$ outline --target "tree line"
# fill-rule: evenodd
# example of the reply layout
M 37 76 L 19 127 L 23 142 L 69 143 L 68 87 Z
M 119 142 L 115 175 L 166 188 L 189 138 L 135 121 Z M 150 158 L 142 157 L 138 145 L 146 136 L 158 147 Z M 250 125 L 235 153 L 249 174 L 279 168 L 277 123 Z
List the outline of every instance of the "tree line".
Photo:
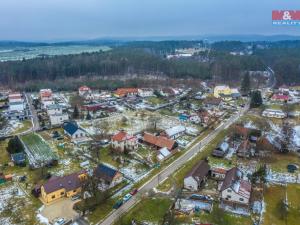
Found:
M 44 57 L 20 61 L 0 62 L 0 82 L 14 87 L 19 83 L 34 81 L 35 85 L 48 81 L 54 81 L 60 79 L 78 78 L 82 76 L 87 77 L 101 76 L 132 75 L 139 74 L 164 75 L 173 78 L 194 78 L 208 80 L 215 76 L 219 76 L 226 80 L 239 80 L 241 72 L 248 69 L 253 70 L 261 68 L 262 64 L 257 58 L 249 56 L 232 56 L 228 54 L 214 55 L 211 61 L 205 62 L 200 61 L 196 58 L 192 57 L 187 59 L 175 59 L 169 60 L 162 56 L 148 51 L 144 49 L 131 48 L 125 47 L 120 47 L 107 52 L 85 53 L 77 55 L 68 55 L 49 57 Z

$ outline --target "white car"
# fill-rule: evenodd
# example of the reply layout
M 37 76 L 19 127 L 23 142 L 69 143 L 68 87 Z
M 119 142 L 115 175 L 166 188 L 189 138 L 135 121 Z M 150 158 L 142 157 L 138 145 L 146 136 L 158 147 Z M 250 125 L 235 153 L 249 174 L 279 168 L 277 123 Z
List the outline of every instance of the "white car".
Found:
M 132 196 L 131 194 L 126 194 L 123 198 L 123 202 L 127 202 Z

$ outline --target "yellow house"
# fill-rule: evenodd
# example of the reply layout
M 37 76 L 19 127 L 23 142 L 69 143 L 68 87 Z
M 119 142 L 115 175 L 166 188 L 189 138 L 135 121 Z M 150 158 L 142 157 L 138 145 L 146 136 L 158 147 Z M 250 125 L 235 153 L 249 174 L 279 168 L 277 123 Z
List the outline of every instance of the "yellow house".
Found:
M 50 203 L 54 201 L 63 197 L 71 197 L 81 192 L 82 181 L 87 177 L 85 176 L 87 176 L 85 172 L 76 172 L 78 173 L 73 173 L 63 177 L 53 177 L 49 179 L 46 183 L 41 186 L 41 197 L 43 202 L 46 203 Z
M 232 90 L 229 86 L 225 85 L 219 85 L 221 86 L 216 86 L 214 89 L 214 97 L 218 98 L 222 98 L 224 101 L 228 101 L 232 100 Z

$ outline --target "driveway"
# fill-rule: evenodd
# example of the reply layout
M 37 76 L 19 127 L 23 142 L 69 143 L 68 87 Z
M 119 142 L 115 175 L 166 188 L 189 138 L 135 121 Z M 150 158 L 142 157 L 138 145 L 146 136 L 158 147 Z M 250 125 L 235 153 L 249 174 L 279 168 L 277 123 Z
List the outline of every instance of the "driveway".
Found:
M 73 211 L 73 206 L 76 201 L 71 201 L 73 200 L 66 198 L 64 198 L 59 200 L 49 205 L 44 205 L 44 209 L 42 210 L 41 214 L 49 220 L 49 222 L 53 222 L 54 219 L 59 218 L 63 218 L 67 221 L 72 219 L 79 215 L 78 214 L 74 209 Z

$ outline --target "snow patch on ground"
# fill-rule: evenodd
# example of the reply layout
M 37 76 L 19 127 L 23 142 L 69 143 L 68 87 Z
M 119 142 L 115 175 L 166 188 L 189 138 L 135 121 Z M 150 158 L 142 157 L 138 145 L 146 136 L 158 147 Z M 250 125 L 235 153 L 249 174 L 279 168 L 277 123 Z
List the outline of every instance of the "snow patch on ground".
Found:
M 275 172 L 271 170 L 268 170 L 267 172 L 266 179 L 268 182 L 278 184 L 295 183 L 300 183 L 299 176 L 287 173 L 281 173 Z
M 245 128 L 254 129 L 258 129 L 254 124 L 252 121 L 248 121 L 244 126 Z
M 293 143 L 298 147 L 300 147 L 300 126 L 295 126 L 293 130 L 294 131 L 293 136 Z

